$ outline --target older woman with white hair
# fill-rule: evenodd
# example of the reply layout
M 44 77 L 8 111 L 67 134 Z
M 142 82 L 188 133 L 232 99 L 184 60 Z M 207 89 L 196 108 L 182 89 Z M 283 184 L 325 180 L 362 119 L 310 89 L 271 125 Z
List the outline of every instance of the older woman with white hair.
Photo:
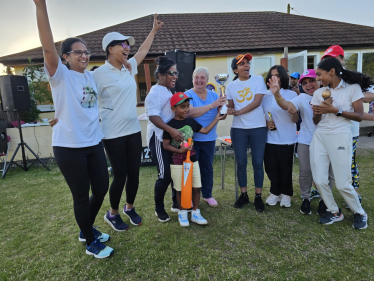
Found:
M 215 118 L 217 114 L 217 108 L 218 108 L 226 103 L 226 97 L 220 97 L 217 93 L 206 88 L 209 77 L 209 72 L 207 68 L 203 67 L 197 67 L 193 73 L 193 88 L 187 91 L 185 94 L 194 99 L 190 100 L 190 107 L 189 116 L 198 122 L 204 127 L 210 124 Z M 193 138 L 194 140 L 194 147 L 200 168 L 202 186 L 201 190 L 203 199 L 212 207 L 216 207 L 219 205 L 212 195 L 213 183 L 213 161 L 215 150 L 215 144 L 217 136 L 216 129 L 217 125 L 207 134 L 195 133 Z

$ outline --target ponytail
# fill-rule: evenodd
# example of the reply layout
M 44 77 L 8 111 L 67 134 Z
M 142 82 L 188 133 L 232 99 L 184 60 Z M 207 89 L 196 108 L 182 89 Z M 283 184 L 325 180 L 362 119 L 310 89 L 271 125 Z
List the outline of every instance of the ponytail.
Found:
M 358 84 L 361 88 L 363 92 L 367 91 L 370 86 L 374 85 L 374 81 L 368 76 L 361 73 L 348 70 L 344 69 L 340 62 L 335 58 L 334 57 L 330 57 L 323 60 L 318 64 L 318 68 L 323 69 L 321 70 L 330 71 L 333 67 L 335 70 L 335 74 L 347 83 L 350 84 Z

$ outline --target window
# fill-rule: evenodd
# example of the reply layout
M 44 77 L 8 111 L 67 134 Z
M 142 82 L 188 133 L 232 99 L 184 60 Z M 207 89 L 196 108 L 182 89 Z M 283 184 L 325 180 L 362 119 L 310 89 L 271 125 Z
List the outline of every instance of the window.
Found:
M 374 78 L 374 52 L 366 52 L 362 54 L 362 73 L 369 76 L 369 77 Z
M 315 69 L 315 58 L 317 57 L 313 56 L 307 56 L 307 69 Z
M 354 71 L 358 71 L 358 53 L 345 53 L 345 60 L 344 67 L 348 70 Z

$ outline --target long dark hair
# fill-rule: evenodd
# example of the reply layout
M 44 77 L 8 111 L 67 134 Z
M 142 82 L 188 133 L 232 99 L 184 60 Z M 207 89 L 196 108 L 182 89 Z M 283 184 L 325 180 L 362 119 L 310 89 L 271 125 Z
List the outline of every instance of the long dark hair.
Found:
M 158 74 L 166 74 L 167 72 L 170 68 L 171 67 L 176 64 L 174 61 L 169 58 L 165 56 L 161 56 L 157 58 L 156 58 L 155 62 L 157 67 L 155 72 L 154 74 L 157 81 L 158 79 Z
M 86 46 L 87 49 L 87 44 L 82 40 L 78 38 L 68 38 L 62 42 L 61 47 L 61 57 L 63 57 L 63 55 L 68 53 L 68 52 L 72 51 L 71 47 L 74 43 L 79 42 L 80 42 Z M 70 67 L 68 63 L 66 61 L 66 65 L 69 70 L 70 68 Z
M 273 69 L 277 69 L 280 80 L 281 86 L 280 84 L 280 88 L 284 89 L 288 89 L 289 87 L 289 78 L 287 72 L 287 71 L 283 66 L 279 65 L 273 65 L 269 70 L 266 76 L 265 81 L 266 85 L 267 85 L 267 89 L 269 89 L 269 87 L 267 84 L 269 80 L 272 77 L 271 72 Z
M 335 74 L 347 83 L 350 84 L 359 84 L 363 92 L 367 91 L 370 86 L 374 84 L 374 81 L 368 76 L 361 73 L 348 70 L 344 69 L 342 65 L 337 59 L 333 57 L 330 57 L 323 60 L 319 63 L 317 67 L 321 69 L 326 71 L 330 71 L 333 67 L 335 70 Z

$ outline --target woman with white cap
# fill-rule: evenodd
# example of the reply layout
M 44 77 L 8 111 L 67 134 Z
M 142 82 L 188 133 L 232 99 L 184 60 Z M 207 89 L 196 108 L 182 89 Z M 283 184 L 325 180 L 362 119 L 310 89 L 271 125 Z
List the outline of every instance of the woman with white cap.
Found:
M 139 185 L 139 171 L 141 159 L 141 151 L 142 147 L 141 130 L 140 124 L 137 117 L 136 104 L 136 100 L 137 84 L 134 77 L 137 73 L 137 67 L 143 60 L 147 54 L 150 48 L 157 31 L 162 27 L 163 23 L 157 19 L 157 15 L 155 13 L 153 27 L 149 35 L 132 58 L 128 59 L 130 48 L 135 42 L 134 38 L 130 36 L 125 36 L 117 32 L 111 32 L 105 35 L 102 41 L 102 46 L 106 54 L 107 59 L 104 65 L 95 70 L 93 74 L 98 90 L 98 97 L 101 121 L 101 126 L 104 135 L 103 143 L 113 170 L 114 178 L 109 190 L 109 195 L 111 208 L 103 218 L 115 231 L 126 231 L 129 227 L 121 218 L 119 211 L 119 204 L 123 190 L 126 184 L 126 202 L 122 212 L 130 218 L 130 222 L 134 225 L 140 225 L 142 221 L 140 216 L 135 211 L 135 207 L 133 206 Z M 130 64 L 130 71 L 124 65 Z

